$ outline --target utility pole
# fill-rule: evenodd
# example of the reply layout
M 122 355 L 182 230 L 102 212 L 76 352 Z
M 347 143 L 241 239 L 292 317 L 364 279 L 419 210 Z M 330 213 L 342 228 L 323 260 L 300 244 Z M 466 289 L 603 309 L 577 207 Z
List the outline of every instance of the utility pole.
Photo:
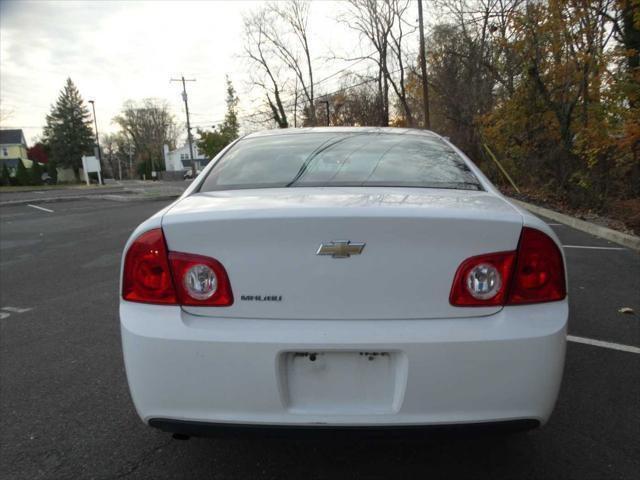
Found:
M 297 115 L 298 95 L 297 78 L 296 76 L 295 85 L 295 94 L 294 113 L 294 128 L 297 128 Z
M 92 100 L 87 101 L 92 105 L 93 116 L 95 128 L 95 133 L 97 149 L 97 156 L 100 168 L 102 171 L 101 153 L 99 141 L 98 127 L 97 123 L 97 119 L 95 109 L 95 102 L 96 101 Z M 102 177 L 102 184 L 104 184 L 104 177 Z
M 327 100 L 322 100 L 318 102 L 320 103 L 324 103 L 326 107 L 326 115 L 327 117 L 326 122 L 326 126 L 330 126 L 330 120 L 329 116 L 330 114 L 329 105 L 329 101 Z
M 423 89 L 423 98 L 424 120 L 424 129 L 431 129 L 429 106 L 428 83 L 426 63 L 425 41 L 424 36 L 423 11 L 422 4 L 422 0 L 418 0 L 419 25 L 420 53 L 420 59 Z
M 180 79 L 171 79 L 172 82 L 176 81 L 178 82 L 182 82 L 183 89 L 182 96 L 185 105 L 187 128 L 188 140 L 190 156 L 192 171 L 193 178 L 197 177 L 196 176 L 196 170 L 195 163 L 193 155 L 193 144 L 191 132 L 189 113 L 188 104 L 188 98 L 186 90 L 186 81 L 197 81 L 194 79 L 185 79 L 183 75 Z
M 133 179 L 132 157 L 132 147 L 130 143 L 128 146 L 129 167 L 129 180 Z

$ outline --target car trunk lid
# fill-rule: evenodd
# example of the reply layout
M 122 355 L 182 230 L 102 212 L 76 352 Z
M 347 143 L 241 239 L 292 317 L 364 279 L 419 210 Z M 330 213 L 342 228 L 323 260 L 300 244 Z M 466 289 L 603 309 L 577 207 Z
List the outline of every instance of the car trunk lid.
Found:
M 496 313 L 502 307 L 460 308 L 449 305 L 449 295 L 456 268 L 468 257 L 491 252 L 516 250 L 523 218 L 509 203 L 492 193 L 462 190 L 398 188 L 288 188 L 210 192 L 192 195 L 178 202 L 163 218 L 163 229 L 170 250 L 209 256 L 219 260 L 228 272 L 234 297 L 234 305 L 227 307 L 184 307 L 189 313 L 208 316 L 277 319 L 417 319 L 479 316 Z M 346 242 L 364 245 L 359 255 L 352 246 L 350 256 L 339 255 L 349 250 Z M 324 244 L 327 255 L 317 255 Z

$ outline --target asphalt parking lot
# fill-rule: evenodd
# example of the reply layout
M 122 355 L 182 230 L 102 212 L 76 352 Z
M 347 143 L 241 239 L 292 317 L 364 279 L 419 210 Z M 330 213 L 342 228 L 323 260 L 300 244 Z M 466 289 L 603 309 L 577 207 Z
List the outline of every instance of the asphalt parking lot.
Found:
M 183 442 L 143 425 L 136 415 L 128 393 L 121 352 L 117 313 L 119 264 L 122 247 L 135 225 L 165 205 L 167 201 L 118 202 L 103 200 L 76 200 L 31 206 L 21 205 L 0 207 L 0 477 L 9 479 L 142 478 L 521 478 L 637 478 L 640 463 L 640 254 L 550 221 L 565 246 L 568 261 L 571 310 L 568 351 L 564 380 L 557 407 L 549 424 L 542 429 L 520 435 L 440 436 L 424 439 L 351 439 L 337 437 L 321 440 L 252 439 L 193 439 Z M 620 307 L 631 307 L 637 314 L 619 314 Z

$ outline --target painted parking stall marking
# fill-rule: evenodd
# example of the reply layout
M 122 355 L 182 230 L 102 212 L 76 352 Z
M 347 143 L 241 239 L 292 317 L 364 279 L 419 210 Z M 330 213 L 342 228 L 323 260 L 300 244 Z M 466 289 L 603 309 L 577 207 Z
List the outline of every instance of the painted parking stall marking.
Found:
M 567 340 L 573 342 L 615 350 L 638 354 L 640 354 L 640 347 L 638 347 L 610 342 L 586 338 L 569 335 L 567 335 Z
M 54 210 L 53 210 L 35 205 L 31 204 L 27 204 L 27 206 L 32 208 L 36 209 L 50 213 L 54 213 Z
M 628 249 L 621 247 L 609 247 L 591 246 L 569 245 L 563 245 L 563 248 L 583 249 L 604 250 L 623 251 Z
M 0 320 L 5 319 L 11 316 L 11 314 L 21 314 L 32 310 L 32 308 L 24 308 L 8 306 L 5 306 L 0 308 Z

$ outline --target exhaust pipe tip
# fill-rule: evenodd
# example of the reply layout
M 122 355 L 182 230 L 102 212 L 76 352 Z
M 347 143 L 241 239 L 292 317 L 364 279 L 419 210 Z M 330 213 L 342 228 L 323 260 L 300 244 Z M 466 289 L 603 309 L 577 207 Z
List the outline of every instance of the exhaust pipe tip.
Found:
M 173 433 L 172 436 L 173 439 L 178 440 L 189 440 L 190 438 L 190 436 L 185 434 L 179 433 Z

